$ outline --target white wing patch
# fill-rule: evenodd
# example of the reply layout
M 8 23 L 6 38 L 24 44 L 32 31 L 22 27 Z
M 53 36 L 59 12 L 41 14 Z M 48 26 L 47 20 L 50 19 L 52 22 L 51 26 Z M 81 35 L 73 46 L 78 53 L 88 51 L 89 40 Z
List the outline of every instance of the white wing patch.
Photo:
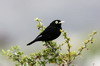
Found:
M 40 35 L 36 38 L 41 38 L 43 36 L 41 35 Z

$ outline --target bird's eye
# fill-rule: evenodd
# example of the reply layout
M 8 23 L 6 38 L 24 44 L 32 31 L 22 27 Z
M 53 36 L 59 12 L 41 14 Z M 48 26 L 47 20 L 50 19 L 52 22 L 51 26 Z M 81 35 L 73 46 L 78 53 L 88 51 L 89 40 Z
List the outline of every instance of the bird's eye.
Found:
M 58 24 L 58 21 L 54 22 L 57 24 Z

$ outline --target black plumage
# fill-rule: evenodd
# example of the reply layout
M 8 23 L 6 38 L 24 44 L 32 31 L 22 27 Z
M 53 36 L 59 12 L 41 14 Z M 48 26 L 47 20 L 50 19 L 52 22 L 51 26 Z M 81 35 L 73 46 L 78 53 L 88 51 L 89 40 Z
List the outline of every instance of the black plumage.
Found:
M 61 30 L 62 29 L 61 25 L 63 21 L 59 20 L 55 20 L 51 23 L 50 24 L 42 33 L 41 33 L 35 38 L 36 39 L 27 44 L 28 45 L 30 45 L 37 41 L 50 41 L 55 39 L 59 37 L 61 33 L 60 29 Z

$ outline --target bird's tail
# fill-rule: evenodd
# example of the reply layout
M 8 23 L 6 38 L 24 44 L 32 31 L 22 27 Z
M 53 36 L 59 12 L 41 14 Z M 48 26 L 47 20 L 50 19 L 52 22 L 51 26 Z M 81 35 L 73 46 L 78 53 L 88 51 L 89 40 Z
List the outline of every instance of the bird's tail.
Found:
M 37 41 L 34 40 L 27 44 L 27 46 L 28 46 L 34 43 L 35 42 Z

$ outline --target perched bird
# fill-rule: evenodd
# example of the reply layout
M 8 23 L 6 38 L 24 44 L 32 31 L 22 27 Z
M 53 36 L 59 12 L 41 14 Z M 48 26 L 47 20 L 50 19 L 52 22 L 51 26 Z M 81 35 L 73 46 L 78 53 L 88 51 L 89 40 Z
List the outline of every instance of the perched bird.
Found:
M 42 33 L 41 33 L 35 38 L 36 39 L 27 44 L 27 46 L 32 44 L 37 41 L 50 41 L 55 39 L 59 37 L 61 33 L 60 29 L 61 30 L 62 29 L 61 25 L 64 21 L 59 20 L 55 20 L 51 23 L 50 24 Z

